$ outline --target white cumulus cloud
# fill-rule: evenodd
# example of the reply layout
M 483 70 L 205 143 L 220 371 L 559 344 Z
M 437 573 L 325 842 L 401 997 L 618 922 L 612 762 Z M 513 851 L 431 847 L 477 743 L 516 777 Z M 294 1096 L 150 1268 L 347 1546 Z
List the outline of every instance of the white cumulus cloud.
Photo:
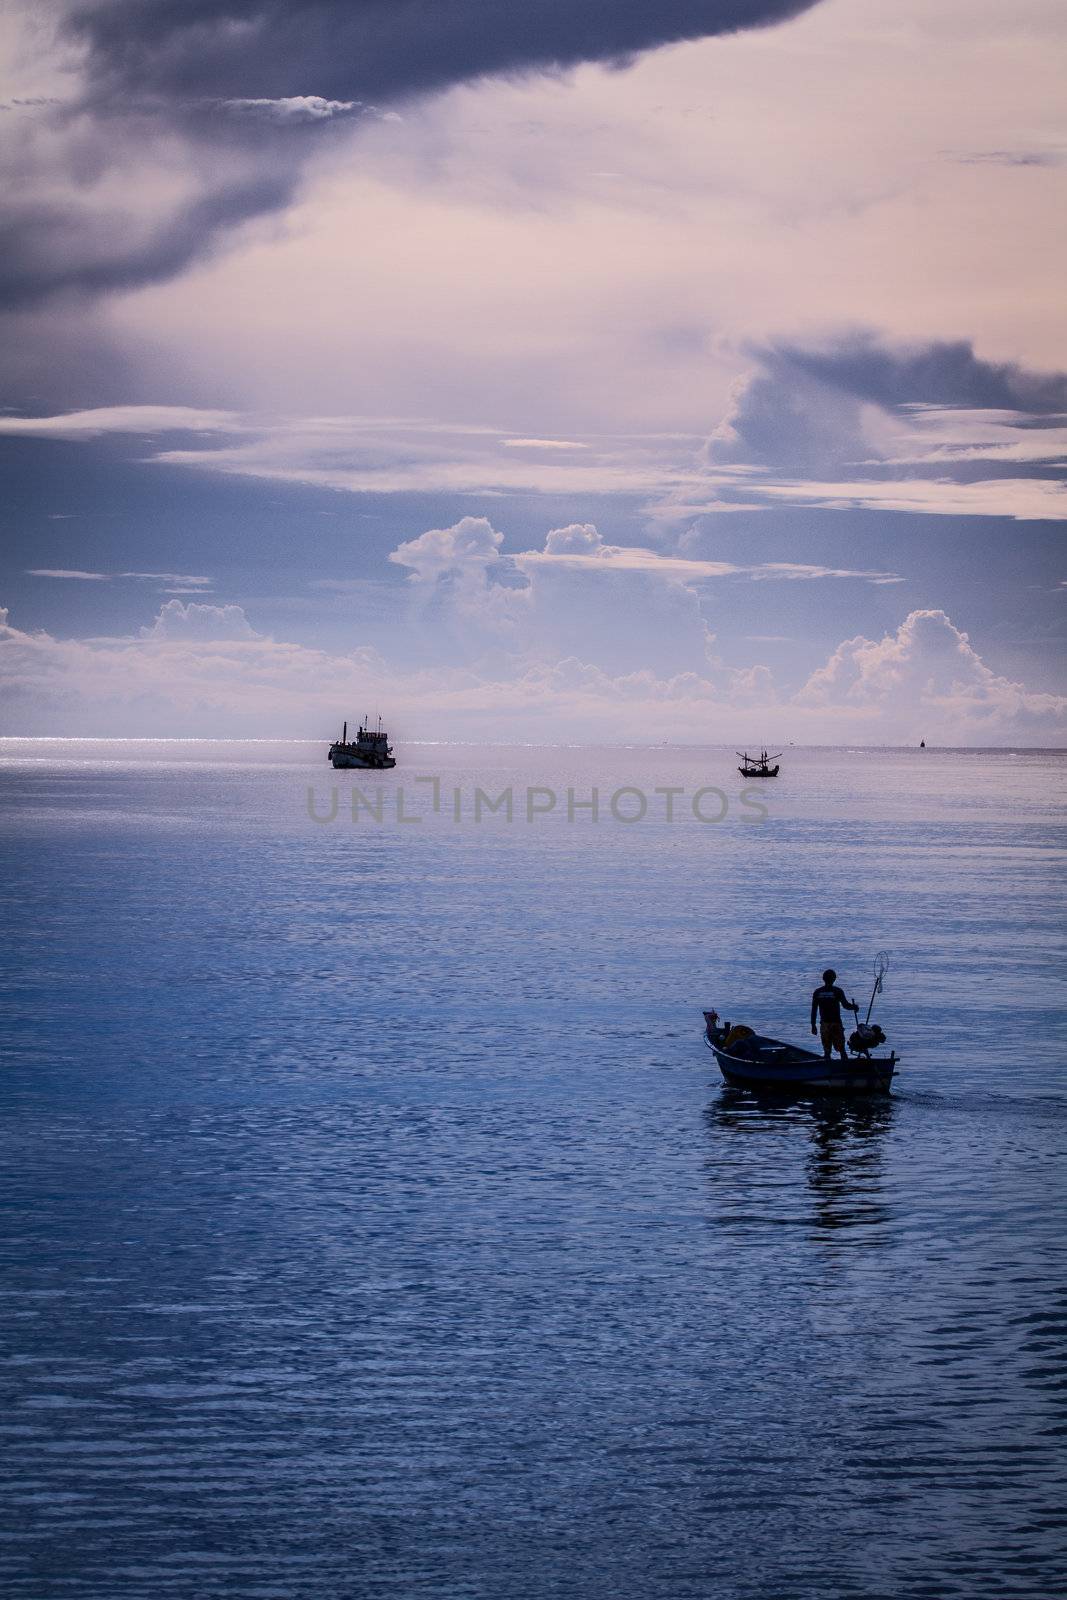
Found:
M 875 641 L 860 635 L 841 644 L 822 667 L 813 673 L 797 697 L 799 705 L 854 711 L 861 714 L 901 718 L 925 717 L 938 736 L 981 736 L 984 729 L 996 735 L 1007 729 L 1062 728 L 1067 714 L 1067 697 L 1032 691 L 995 673 L 983 662 L 968 638 L 941 609 L 913 610 L 895 632 Z
M 497 560 L 504 535 L 492 527 L 487 519 L 467 516 L 449 528 L 428 530 L 416 538 L 402 543 L 389 556 L 390 562 L 409 568 L 413 581 L 431 581 L 445 573 L 473 568 L 483 569 Z
M 153 624 L 141 630 L 141 635 L 145 640 L 170 641 L 234 642 L 256 639 L 260 637 L 251 626 L 242 607 L 234 604 L 219 606 L 190 601 L 186 603 L 176 598 L 168 601 L 162 606 Z

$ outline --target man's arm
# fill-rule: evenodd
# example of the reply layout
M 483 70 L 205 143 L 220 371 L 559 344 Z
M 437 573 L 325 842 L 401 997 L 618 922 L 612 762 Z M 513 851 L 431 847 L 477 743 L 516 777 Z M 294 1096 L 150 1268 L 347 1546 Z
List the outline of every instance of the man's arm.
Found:
M 811 1031 L 814 1035 L 817 1031 L 816 1021 L 817 1013 L 817 998 L 819 991 L 817 990 L 813 992 L 811 1007 L 811 1017 L 810 1019 Z
M 842 989 L 838 988 L 835 991 L 843 1008 L 853 1010 L 858 1017 L 859 1005 L 855 1000 L 849 1001 Z

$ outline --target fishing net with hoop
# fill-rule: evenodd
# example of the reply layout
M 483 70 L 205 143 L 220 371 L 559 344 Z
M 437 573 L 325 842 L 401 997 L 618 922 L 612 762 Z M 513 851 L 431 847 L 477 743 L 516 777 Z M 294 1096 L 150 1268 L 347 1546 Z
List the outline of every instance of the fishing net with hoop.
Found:
M 884 977 L 889 970 L 890 960 L 888 952 L 882 950 L 876 954 L 873 966 L 875 985 L 874 990 L 875 994 L 881 993 Z

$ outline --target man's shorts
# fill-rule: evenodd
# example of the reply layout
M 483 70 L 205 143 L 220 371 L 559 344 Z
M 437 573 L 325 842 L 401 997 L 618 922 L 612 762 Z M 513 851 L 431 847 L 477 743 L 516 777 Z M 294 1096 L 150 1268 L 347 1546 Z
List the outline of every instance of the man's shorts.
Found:
M 845 1041 L 843 1024 L 840 1019 L 834 1022 L 822 1021 L 820 1025 L 820 1035 L 824 1053 L 828 1053 L 835 1049 L 843 1054 L 845 1050 Z

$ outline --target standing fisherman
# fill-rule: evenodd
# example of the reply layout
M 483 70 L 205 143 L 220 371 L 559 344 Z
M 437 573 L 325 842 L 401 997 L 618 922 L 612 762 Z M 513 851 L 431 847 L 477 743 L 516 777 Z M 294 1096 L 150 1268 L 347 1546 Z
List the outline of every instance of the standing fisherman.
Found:
M 824 1058 L 830 1061 L 833 1049 L 838 1049 L 842 1061 L 847 1059 L 841 1008 L 850 1009 L 858 1015 L 858 1003 L 847 999 L 842 989 L 835 984 L 837 975 L 834 969 L 827 969 L 823 974 L 823 985 L 815 990 L 812 996 L 811 1013 L 811 1033 L 820 1032 Z M 817 1015 L 819 1020 L 818 1029 L 816 1021 Z

